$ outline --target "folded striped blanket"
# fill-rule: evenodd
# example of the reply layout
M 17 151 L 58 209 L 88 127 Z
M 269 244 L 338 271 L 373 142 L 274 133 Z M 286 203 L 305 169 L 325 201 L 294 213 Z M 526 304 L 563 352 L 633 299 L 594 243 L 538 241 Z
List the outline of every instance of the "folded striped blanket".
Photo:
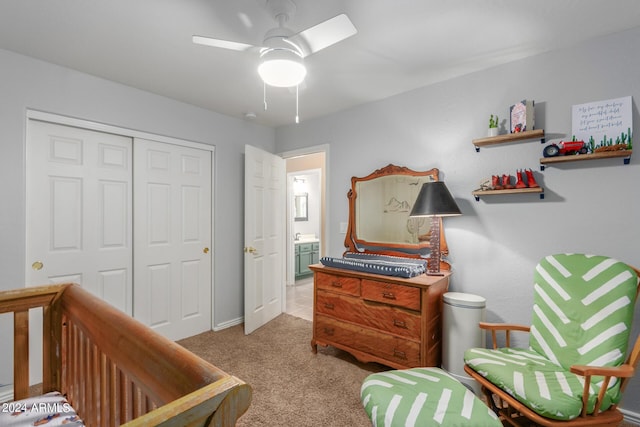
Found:
M 425 273 L 427 266 L 427 260 L 383 255 L 346 252 L 342 258 L 326 257 L 321 258 L 320 262 L 325 266 L 360 271 L 370 273 L 408 278 L 417 276 Z

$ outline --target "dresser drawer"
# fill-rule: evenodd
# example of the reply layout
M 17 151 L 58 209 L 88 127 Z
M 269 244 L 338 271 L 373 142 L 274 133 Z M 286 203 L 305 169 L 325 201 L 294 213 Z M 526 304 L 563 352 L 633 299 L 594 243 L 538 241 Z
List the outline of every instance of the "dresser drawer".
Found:
M 317 314 L 315 317 L 314 326 L 314 338 L 321 343 L 338 344 L 359 350 L 361 350 L 356 341 L 364 328 L 355 327 L 346 323 L 343 323 L 327 317 Z
M 357 278 L 339 276 L 323 273 L 316 273 L 315 278 L 316 288 L 328 290 L 339 293 L 350 295 L 358 296 L 360 295 L 361 279 Z
M 383 304 L 368 302 L 356 297 L 340 295 L 335 293 L 318 290 L 316 295 L 315 312 L 325 314 L 340 319 L 390 333 L 418 340 L 421 338 L 421 318 L 420 313 Z
M 387 334 L 353 324 L 347 323 L 317 314 L 314 325 L 316 341 L 339 344 L 389 361 L 398 364 L 409 367 L 420 366 L 420 342 Z
M 367 300 L 380 302 L 419 311 L 421 306 L 420 289 L 415 287 L 401 285 L 365 279 L 362 279 L 362 298 Z

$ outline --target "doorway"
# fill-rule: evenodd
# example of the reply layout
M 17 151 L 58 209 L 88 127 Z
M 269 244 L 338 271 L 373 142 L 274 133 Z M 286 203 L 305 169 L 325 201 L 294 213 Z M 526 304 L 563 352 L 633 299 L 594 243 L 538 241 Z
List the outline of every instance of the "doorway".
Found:
M 285 312 L 292 315 L 312 321 L 313 303 L 313 273 L 308 269 L 308 265 L 317 263 L 321 257 L 325 255 L 328 247 L 326 233 L 327 226 L 326 211 L 326 184 L 327 180 L 326 147 L 315 147 L 304 153 L 288 153 L 282 154 L 286 161 L 287 181 L 287 276 L 286 286 Z

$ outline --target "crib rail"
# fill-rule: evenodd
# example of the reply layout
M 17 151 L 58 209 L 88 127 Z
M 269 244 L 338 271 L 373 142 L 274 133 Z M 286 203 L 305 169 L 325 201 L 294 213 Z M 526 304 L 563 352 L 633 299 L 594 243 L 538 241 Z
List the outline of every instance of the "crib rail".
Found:
M 14 323 L 14 350 L 13 354 L 14 390 L 14 399 L 17 400 L 29 397 L 29 309 L 42 308 L 43 316 L 43 331 L 49 331 L 43 334 L 43 388 L 47 390 L 59 390 L 60 368 L 60 352 L 55 350 L 60 341 L 60 329 L 53 326 L 61 322 L 52 308 L 59 299 L 67 285 L 55 285 L 25 288 L 0 292 L 0 313 L 13 313 Z

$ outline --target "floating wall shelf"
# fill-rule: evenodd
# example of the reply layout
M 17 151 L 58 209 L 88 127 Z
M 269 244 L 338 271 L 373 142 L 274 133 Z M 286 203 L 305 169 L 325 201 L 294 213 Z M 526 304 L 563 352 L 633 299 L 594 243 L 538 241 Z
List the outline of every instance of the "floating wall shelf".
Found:
M 600 152 L 589 154 L 582 154 L 570 155 L 554 157 L 540 158 L 540 169 L 544 172 L 545 166 L 560 163 L 602 159 L 611 158 L 623 158 L 623 164 L 629 164 L 632 152 L 632 150 L 621 150 L 617 151 Z
M 541 144 L 545 142 L 545 134 L 544 129 L 533 130 L 506 134 L 490 137 L 479 138 L 472 141 L 475 146 L 476 152 L 480 152 L 480 147 L 485 146 L 514 142 L 521 142 L 534 139 L 540 139 Z
M 496 190 L 476 190 L 471 193 L 475 197 L 476 201 L 479 201 L 480 197 L 494 195 L 502 195 L 524 193 L 531 193 L 540 194 L 540 199 L 544 199 L 544 192 L 543 188 L 539 187 L 533 188 L 508 189 Z

